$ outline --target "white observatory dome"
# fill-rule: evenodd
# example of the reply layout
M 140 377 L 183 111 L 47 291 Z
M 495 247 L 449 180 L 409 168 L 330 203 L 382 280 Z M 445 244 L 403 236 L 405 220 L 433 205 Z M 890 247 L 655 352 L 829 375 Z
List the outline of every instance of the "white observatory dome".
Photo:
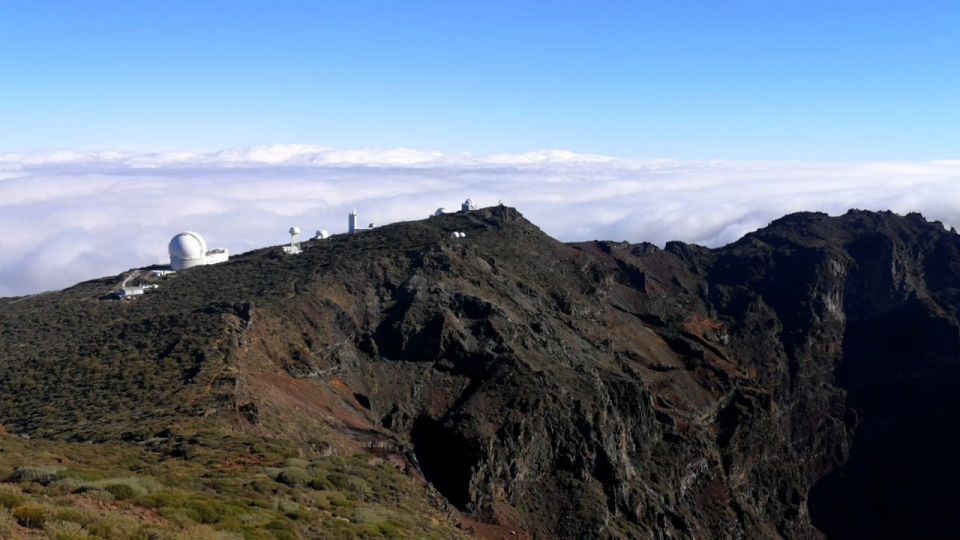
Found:
M 207 251 L 207 246 L 202 236 L 194 232 L 186 231 L 178 234 L 171 239 L 168 247 L 171 269 L 178 270 L 204 264 Z

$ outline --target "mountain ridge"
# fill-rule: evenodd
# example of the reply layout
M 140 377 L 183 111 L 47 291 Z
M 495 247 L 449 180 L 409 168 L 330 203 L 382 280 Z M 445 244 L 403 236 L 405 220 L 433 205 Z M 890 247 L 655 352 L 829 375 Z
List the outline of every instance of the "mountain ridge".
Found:
M 791 214 L 720 249 L 672 241 L 665 246 L 598 241 L 563 244 L 546 235 L 512 208 L 495 207 L 380 227 L 362 234 L 305 242 L 303 254 L 289 258 L 272 247 L 245 253 L 224 264 L 191 269 L 159 282 L 161 288 L 133 301 L 102 301 L 117 278 L 87 281 L 61 292 L 0 304 L 0 422 L 11 432 L 51 440 L 145 443 L 164 456 L 191 451 L 185 433 L 199 425 L 238 436 L 277 441 L 312 456 L 377 454 L 433 488 L 455 517 L 499 526 L 536 537 L 805 537 L 955 532 L 942 503 L 941 479 L 958 475 L 945 456 L 960 442 L 937 431 L 936 419 L 955 404 L 948 391 L 957 381 L 960 352 L 960 237 L 917 215 L 852 211 L 837 218 L 815 213 Z M 912 494 L 907 513 L 875 514 L 903 501 L 901 493 Z M 924 475 L 923 463 L 940 464 L 940 476 Z M 888 402 L 891 395 L 911 399 L 898 410 Z M 897 448 L 900 461 L 880 455 L 883 448 Z M 911 435 L 928 446 L 909 445 Z

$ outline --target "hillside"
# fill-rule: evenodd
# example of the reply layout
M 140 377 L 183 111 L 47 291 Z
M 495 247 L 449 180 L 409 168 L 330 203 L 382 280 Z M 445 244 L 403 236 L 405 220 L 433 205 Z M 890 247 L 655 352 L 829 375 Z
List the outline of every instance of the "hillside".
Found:
M 299 256 L 284 256 L 277 247 L 250 252 L 221 265 L 192 268 L 159 281 L 159 289 L 127 302 L 106 299 L 122 276 L 82 283 L 60 292 L 19 299 L 0 299 L 0 423 L 10 435 L 0 436 L 0 475 L 8 478 L 0 497 L 11 536 L 72 525 L 105 538 L 154 534 L 206 537 L 215 532 L 249 538 L 462 536 L 562 538 L 854 537 L 953 536 L 960 534 L 949 502 L 958 499 L 960 469 L 950 460 L 960 447 L 948 415 L 960 405 L 960 236 L 920 217 L 853 211 L 844 217 L 796 213 L 719 250 L 685 244 L 559 243 L 510 208 L 497 207 L 386 226 L 358 235 L 307 242 Z M 100 525 L 107 513 L 126 526 Z M 44 519 L 29 520 L 31 504 Z

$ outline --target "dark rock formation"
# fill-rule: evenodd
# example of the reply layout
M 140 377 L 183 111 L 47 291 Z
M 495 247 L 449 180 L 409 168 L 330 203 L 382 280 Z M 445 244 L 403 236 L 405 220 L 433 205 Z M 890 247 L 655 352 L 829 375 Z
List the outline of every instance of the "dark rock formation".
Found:
M 283 258 L 275 249 L 252 252 L 227 264 L 186 271 L 144 298 L 125 304 L 95 300 L 110 283 L 94 281 L 41 300 L 0 305 L 0 351 L 6 372 L 31 373 L 42 403 L 0 376 L 0 421 L 8 430 L 50 437 L 110 437 L 112 427 L 197 413 L 313 446 L 337 436 L 402 455 L 457 509 L 482 521 L 505 524 L 542 538 L 891 537 L 943 537 L 960 535 L 952 502 L 960 499 L 960 468 L 952 462 L 960 447 L 952 414 L 960 404 L 960 237 L 921 217 L 853 211 L 838 218 L 815 213 L 789 215 L 727 247 L 712 249 L 675 242 L 662 249 L 646 244 L 595 242 L 567 245 L 549 238 L 512 209 L 500 207 L 384 227 L 361 235 L 306 243 L 303 255 Z M 127 408 L 111 408 L 101 393 L 113 391 Z M 110 335 L 136 347 L 111 348 Z M 107 369 L 119 370 L 120 379 L 96 375 Z M 453 230 L 468 232 L 465 239 L 450 239 Z M 68 357 L 77 365 L 58 371 Z

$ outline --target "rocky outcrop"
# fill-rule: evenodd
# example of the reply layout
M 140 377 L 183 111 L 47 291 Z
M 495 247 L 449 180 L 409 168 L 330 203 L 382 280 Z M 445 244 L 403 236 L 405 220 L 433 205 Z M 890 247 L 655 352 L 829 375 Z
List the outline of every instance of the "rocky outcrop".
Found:
M 469 242 L 438 241 L 402 257 L 382 257 L 331 277 L 333 283 L 362 275 L 353 285 L 354 302 L 340 305 L 353 321 L 357 362 L 340 376 L 367 397 L 377 422 L 407 442 L 422 473 L 451 503 L 463 511 L 493 521 L 507 521 L 543 537 L 803 537 L 884 534 L 891 530 L 883 519 L 905 524 L 922 517 L 891 513 L 878 520 L 867 495 L 886 471 L 911 471 L 931 457 L 914 446 L 913 465 L 876 456 L 923 424 L 913 413 L 926 410 L 931 422 L 942 422 L 947 392 L 938 387 L 936 399 L 903 385 L 904 367 L 920 362 L 933 372 L 911 376 L 931 384 L 957 360 L 953 289 L 957 285 L 956 236 L 919 217 L 855 212 L 835 219 L 815 213 L 790 216 L 727 247 L 714 250 L 673 242 L 665 247 L 602 242 L 566 246 L 548 238 L 510 209 L 492 209 L 433 221 L 439 226 L 473 224 Z M 915 508 L 938 489 L 911 496 Z M 892 403 L 885 397 L 905 392 L 912 394 Z M 883 497 L 899 497 L 893 484 Z

